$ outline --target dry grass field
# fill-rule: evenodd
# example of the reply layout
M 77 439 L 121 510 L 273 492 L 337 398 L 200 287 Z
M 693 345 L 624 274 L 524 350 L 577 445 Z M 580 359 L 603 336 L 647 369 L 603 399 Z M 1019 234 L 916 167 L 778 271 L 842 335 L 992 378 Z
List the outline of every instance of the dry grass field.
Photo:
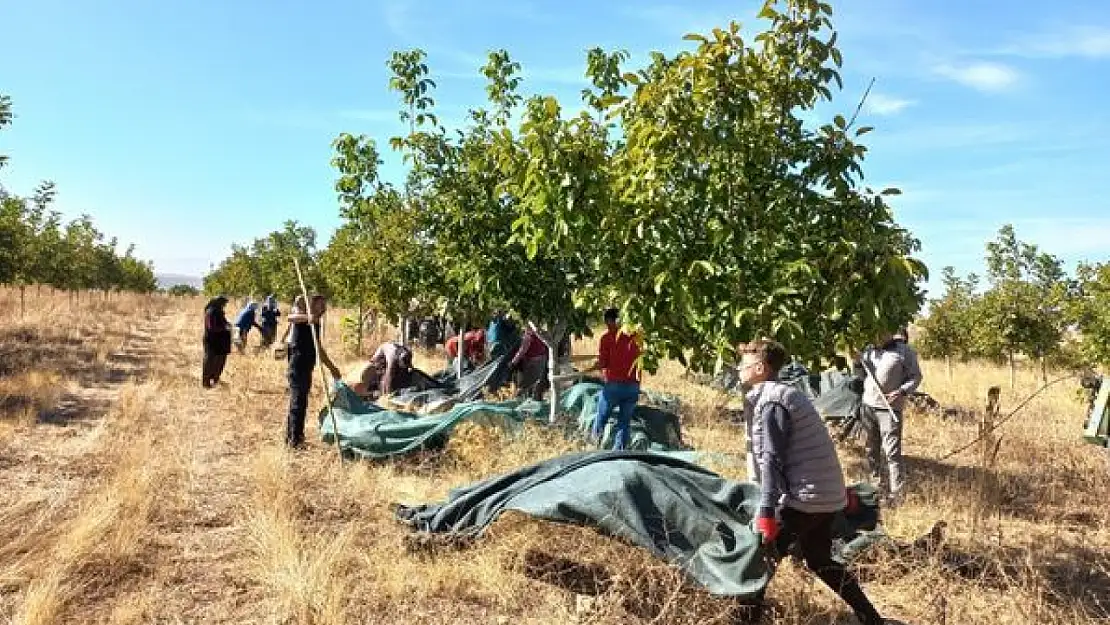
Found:
M 223 388 L 203 390 L 199 382 L 201 300 L 85 295 L 79 300 L 31 289 L 24 319 L 11 292 L 0 292 L 0 555 L 0 622 L 27 625 L 59 623 L 306 623 L 726 623 L 735 607 L 692 588 L 673 570 L 646 554 L 585 529 L 505 517 L 484 540 L 465 548 L 423 547 L 409 540 L 408 530 L 392 520 L 391 503 L 439 500 L 452 487 L 575 448 L 574 444 L 536 426 L 517 438 L 475 427 L 460 427 L 443 453 L 383 463 L 339 463 L 333 448 L 319 444 L 313 417 L 323 398 L 317 388 L 309 415 L 309 450 L 291 455 L 281 445 L 286 404 L 284 363 L 262 355 L 230 355 Z M 865 588 L 884 613 L 910 624 L 1105 624 L 1110 618 L 1110 475 L 1106 452 L 1080 441 L 1083 408 L 1071 383 L 1047 390 L 998 432 L 1002 438 L 942 462 L 937 459 L 976 436 L 978 420 L 910 414 L 906 432 L 913 495 L 904 507 L 885 515 L 888 532 L 911 541 L 941 519 L 948 523 L 943 549 L 912 561 L 880 556 L 865 569 Z M 988 386 L 1003 386 L 1003 415 L 1040 384 L 1034 372 L 1021 372 L 1017 389 L 1010 392 L 1008 371 L 985 366 L 957 367 L 950 382 L 943 366 L 927 362 L 924 389 L 944 404 L 981 410 Z M 686 439 L 701 450 L 741 451 L 743 432 L 715 417 L 716 393 L 684 381 L 678 366 L 668 366 L 645 385 L 682 396 Z M 788 562 L 771 584 L 771 623 L 854 623 L 838 600 L 800 567 Z M 542 566 L 557 556 L 571 559 L 607 578 L 606 591 L 591 600 L 566 588 L 577 580 L 556 578 Z M 338 348 L 338 314 L 330 313 L 326 344 L 342 363 L 355 362 Z M 859 478 L 860 448 L 850 443 L 841 450 L 848 478 Z

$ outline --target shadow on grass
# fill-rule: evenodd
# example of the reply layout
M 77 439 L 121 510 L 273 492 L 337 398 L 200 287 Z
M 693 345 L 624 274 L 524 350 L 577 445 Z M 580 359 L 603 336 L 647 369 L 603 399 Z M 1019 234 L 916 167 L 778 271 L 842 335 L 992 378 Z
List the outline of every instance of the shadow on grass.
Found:
M 0 377 L 12 376 L 24 371 L 48 371 L 58 374 L 62 380 L 78 383 L 83 389 L 64 394 L 56 405 L 38 414 L 38 422 L 53 425 L 63 425 L 94 419 L 104 414 L 111 404 L 105 392 L 89 392 L 85 389 L 97 388 L 107 390 L 128 380 L 140 380 L 145 377 L 153 352 L 140 347 L 139 353 L 119 352 L 111 354 L 105 363 L 98 360 L 98 352 L 89 340 L 68 336 L 58 336 L 32 328 L 16 328 L 0 331 Z M 23 395 L 14 395 L 4 399 L 0 406 L 0 414 L 33 407 L 34 399 Z M 110 338 L 124 341 L 126 335 L 119 332 L 109 332 Z

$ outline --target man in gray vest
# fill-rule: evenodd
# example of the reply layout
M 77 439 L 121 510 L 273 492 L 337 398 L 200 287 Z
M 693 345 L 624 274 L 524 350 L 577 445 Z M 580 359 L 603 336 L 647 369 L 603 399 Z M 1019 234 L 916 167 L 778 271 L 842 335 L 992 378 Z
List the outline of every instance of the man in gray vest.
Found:
M 913 394 L 923 379 L 916 352 L 908 344 L 904 338 L 888 332 L 878 337 L 875 347 L 868 348 L 859 356 L 857 373 L 865 378 L 862 415 L 867 434 L 867 456 L 871 478 L 889 491 L 888 505 L 895 506 L 901 503 L 905 488 L 906 472 L 902 452 L 903 410 L 909 396 Z M 881 471 L 884 457 L 888 468 L 888 472 Z
M 846 602 L 863 625 L 877 625 L 885 622 L 864 593 L 857 580 L 832 558 L 832 527 L 835 514 L 847 506 L 846 487 L 834 444 L 820 415 L 803 392 L 778 380 L 778 373 L 786 361 L 786 351 L 781 344 L 765 339 L 738 346 L 742 357 L 739 375 L 745 388 L 750 388 L 746 395 L 745 420 L 752 453 L 758 468 L 754 477 L 761 487 L 761 501 L 755 524 L 767 544 L 771 544 L 777 554 L 785 554 L 796 542 L 807 567 Z

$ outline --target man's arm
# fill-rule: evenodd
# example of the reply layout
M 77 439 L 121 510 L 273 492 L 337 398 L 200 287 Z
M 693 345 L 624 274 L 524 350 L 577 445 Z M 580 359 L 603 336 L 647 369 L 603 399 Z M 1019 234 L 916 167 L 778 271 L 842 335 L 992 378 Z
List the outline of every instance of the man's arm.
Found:
M 302 312 L 291 312 L 287 318 L 287 320 L 290 324 L 297 323 L 307 323 L 312 321 L 312 315 L 308 313 Z
M 599 344 L 598 363 L 598 368 L 602 370 L 607 370 L 610 366 L 611 358 L 611 354 L 613 347 L 613 341 L 607 340 L 608 335 L 602 337 L 602 339 Z
M 785 407 L 779 403 L 767 402 L 755 417 L 760 420 L 762 428 L 761 439 L 761 449 L 758 461 L 761 491 L 759 516 L 763 518 L 773 518 L 781 497 L 787 490 L 787 482 L 784 472 L 784 455 L 790 430 L 790 417 Z
M 923 377 L 916 351 L 906 346 L 903 353 L 903 365 L 907 380 L 898 388 L 904 395 L 908 396 L 915 392 L 921 383 Z
M 320 360 L 331 374 L 334 379 L 339 379 L 342 377 L 338 368 L 333 362 L 322 345 L 318 345 L 318 348 Z
M 535 335 L 531 332 L 525 332 L 519 347 L 511 362 L 511 366 L 514 367 L 518 365 L 530 348 Z

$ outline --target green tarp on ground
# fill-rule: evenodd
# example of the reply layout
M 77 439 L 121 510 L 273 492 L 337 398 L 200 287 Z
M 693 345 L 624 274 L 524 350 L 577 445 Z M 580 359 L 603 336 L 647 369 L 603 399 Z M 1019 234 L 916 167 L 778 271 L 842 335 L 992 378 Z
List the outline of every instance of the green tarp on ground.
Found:
M 531 400 L 513 400 L 500 402 L 474 401 L 456 404 L 446 412 L 424 415 L 386 409 L 364 402 L 347 386 L 338 381 L 334 390 L 333 409 L 344 451 L 351 455 L 366 458 L 382 458 L 410 453 L 416 450 L 443 446 L 450 432 L 459 422 L 466 421 L 512 429 L 530 420 L 536 423 L 547 424 L 548 403 Z M 679 420 L 675 413 L 656 406 L 677 406 L 675 398 L 647 392 L 643 398 L 646 405 L 639 405 L 631 423 L 630 449 L 666 451 L 689 449 L 682 442 Z M 571 430 L 582 436 L 589 432 L 596 414 L 598 399 L 603 385 L 592 382 L 581 382 L 560 394 L 558 412 L 570 418 Z M 334 431 L 325 406 L 320 412 L 319 419 L 322 440 L 329 444 L 334 442 Z M 614 418 L 610 418 L 601 445 L 611 449 L 613 438 Z
M 750 598 L 757 596 L 769 581 L 771 569 L 759 536 L 750 527 L 758 506 L 759 488 L 755 484 L 731 481 L 694 464 L 661 454 L 629 451 L 599 451 L 565 455 L 450 491 L 447 501 L 438 504 L 400 505 L 395 515 L 417 531 L 479 537 L 503 511 L 514 510 L 545 520 L 591 525 L 610 535 L 623 538 L 682 568 L 691 578 L 714 594 Z M 875 541 L 867 531 L 874 529 L 878 514 L 874 493 L 866 487 L 855 486 L 863 504 L 860 515 L 840 516 L 834 530 L 839 541 L 834 556 L 857 555 L 862 546 Z

